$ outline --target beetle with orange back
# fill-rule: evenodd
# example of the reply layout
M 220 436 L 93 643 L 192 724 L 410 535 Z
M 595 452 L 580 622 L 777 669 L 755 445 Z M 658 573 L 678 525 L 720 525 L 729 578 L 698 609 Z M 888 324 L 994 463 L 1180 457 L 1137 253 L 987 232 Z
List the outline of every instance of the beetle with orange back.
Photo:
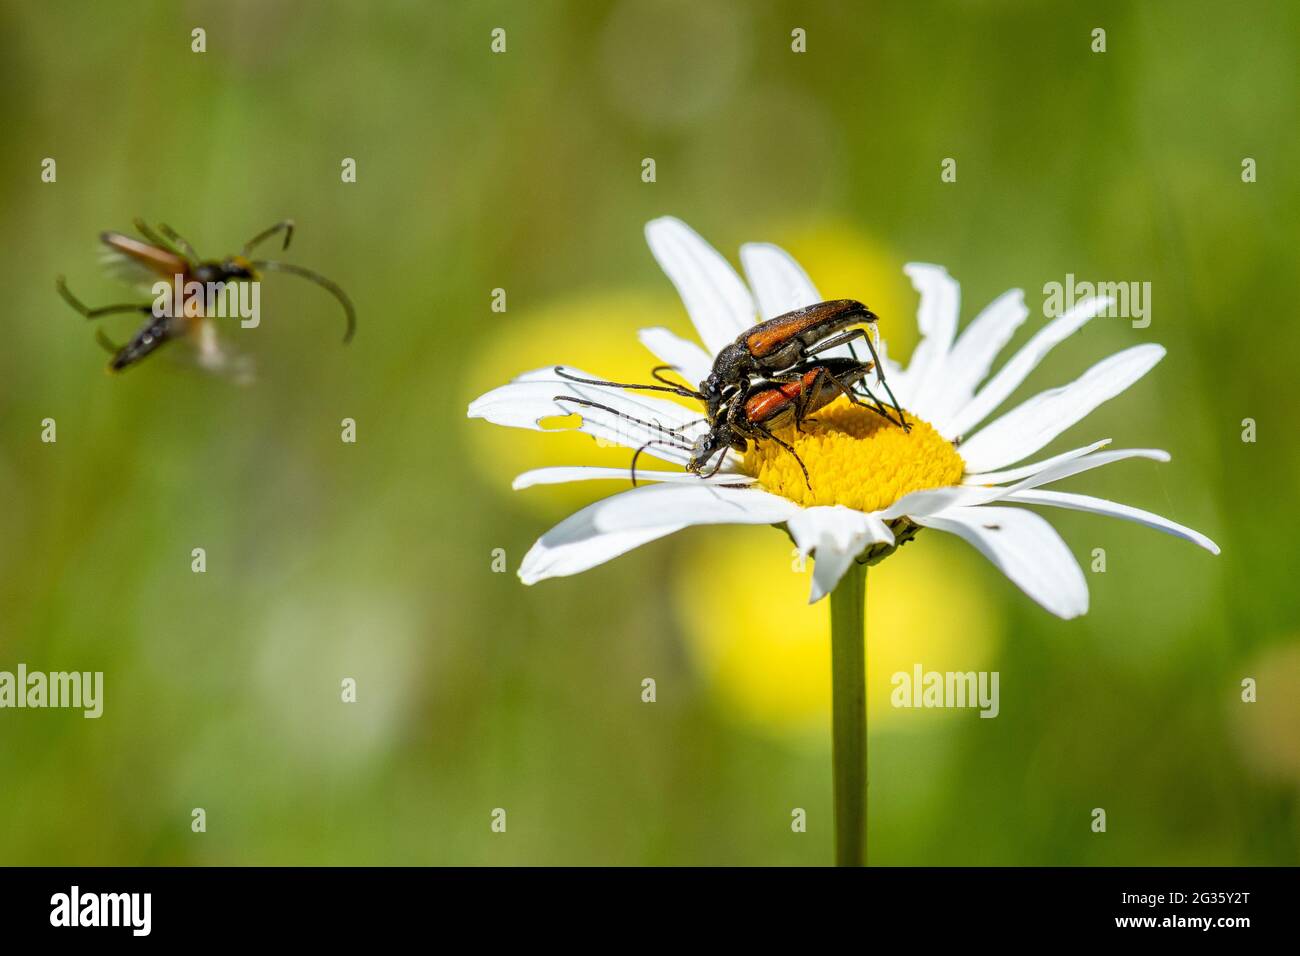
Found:
M 651 371 L 659 385 L 625 383 L 579 378 L 557 369 L 557 374 L 576 382 L 637 390 L 662 391 L 697 400 L 705 405 L 705 420 L 711 424 L 718 420 L 726 404 L 737 394 L 747 391 L 753 380 L 790 381 L 798 378 L 819 355 L 841 345 L 848 345 L 851 351 L 858 338 L 865 341 L 874 361 L 862 363 L 854 352 L 854 362 L 874 366 L 880 384 L 885 388 L 898 419 L 894 420 L 862 380 L 860 385 L 878 413 L 907 430 L 910 425 L 884 377 L 873 339 L 866 329 L 851 327 L 865 325 L 874 330 L 879 318 L 858 300 L 842 299 L 822 302 L 789 312 L 757 324 L 745 331 L 718 353 L 706 378 L 694 389 L 671 382 L 660 376 L 672 366 L 659 366 Z
M 799 430 L 807 418 L 824 408 L 842 394 L 853 404 L 875 410 L 853 390 L 873 370 L 873 365 L 848 358 L 828 358 L 819 363 L 807 362 L 776 379 L 758 380 L 741 391 L 733 391 L 706 432 L 690 442 L 682 432 L 687 426 L 666 427 L 632 416 L 606 405 L 577 396 L 557 396 L 554 400 L 602 410 L 645 427 L 661 435 L 642 444 L 634 454 L 631 465 L 631 481 L 636 485 L 636 464 L 641 454 L 652 447 L 670 447 L 690 453 L 687 470 L 702 477 L 713 477 L 721 469 L 727 450 L 746 451 L 748 441 L 772 440 L 795 458 L 810 489 L 812 484 L 806 467 L 791 444 L 775 434 L 775 430 L 792 424 Z M 705 471 L 716 456 L 716 462 L 710 471 Z
M 830 349 L 863 339 L 871 353 L 872 363 L 878 371 L 878 380 L 888 394 L 900 425 L 907 430 L 910 426 L 884 378 L 883 369 L 872 336 L 863 328 L 850 328 L 855 325 L 868 325 L 874 331 L 878 317 L 860 302 L 849 298 L 822 302 L 789 312 L 758 324 L 744 332 L 717 354 L 710 373 L 700 385 L 707 407 L 715 407 L 724 401 L 730 387 L 753 376 L 774 377 L 783 371 L 809 362 Z
M 355 310 L 349 298 L 337 284 L 313 271 L 290 263 L 250 259 L 254 247 L 276 234 L 284 233 L 283 249 L 287 249 L 294 231 L 293 220 L 281 221 L 250 239 L 238 254 L 215 260 L 202 260 L 191 244 L 164 223 L 155 230 L 137 218 L 135 225 L 144 241 L 113 231 L 102 232 L 100 238 L 114 256 L 146 275 L 161 279 L 177 279 L 182 286 L 192 282 L 207 285 L 259 280 L 261 271 L 275 271 L 297 275 L 323 287 L 335 297 L 344 309 L 347 325 L 343 343 L 349 342 L 355 331 Z M 148 320 L 125 345 L 117 346 L 100 330 L 96 339 L 114 355 L 108 367 L 111 372 L 120 371 L 139 361 L 167 342 L 194 334 L 207 316 L 190 313 L 177 302 L 163 314 L 157 314 L 153 304 L 118 304 L 94 308 L 87 307 L 71 293 L 61 275 L 55 284 L 59 294 L 88 320 L 114 314 L 137 313 L 149 316 Z

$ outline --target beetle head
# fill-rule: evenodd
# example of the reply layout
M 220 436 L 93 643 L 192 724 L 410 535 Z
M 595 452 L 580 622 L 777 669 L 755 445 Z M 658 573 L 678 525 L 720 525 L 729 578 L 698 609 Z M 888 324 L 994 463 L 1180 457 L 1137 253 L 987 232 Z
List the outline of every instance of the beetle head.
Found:
M 724 422 L 720 422 L 696 439 L 691 450 L 691 457 L 686 466 L 687 470 L 696 475 L 701 475 L 715 456 L 723 455 L 729 447 L 743 451 L 746 446 L 744 439 L 737 435 L 733 429 Z M 717 467 L 721 466 L 720 460 Z
M 222 261 L 222 269 L 227 280 L 253 280 L 258 277 L 251 263 L 242 256 L 237 255 L 228 257 Z
M 714 370 L 700 385 L 700 393 L 705 406 L 706 416 L 710 422 L 716 420 L 723 400 L 724 387 L 719 374 Z
M 736 343 L 732 343 L 719 352 L 709 374 L 700 384 L 699 390 L 706 407 L 706 414 L 710 422 L 717 420 L 722 405 L 731 393 L 747 381 L 748 374 L 753 370 L 754 362 L 753 358 L 744 347 Z

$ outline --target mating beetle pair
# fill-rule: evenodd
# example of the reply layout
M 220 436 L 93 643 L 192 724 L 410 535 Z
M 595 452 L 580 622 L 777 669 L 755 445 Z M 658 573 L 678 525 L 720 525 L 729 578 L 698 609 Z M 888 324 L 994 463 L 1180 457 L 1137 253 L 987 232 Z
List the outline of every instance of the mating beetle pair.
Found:
M 906 430 L 911 428 L 883 376 L 873 339 L 865 329 L 848 327 L 865 324 L 874 327 L 878 317 L 858 301 L 845 299 L 822 302 L 756 324 L 719 352 L 709 374 L 696 390 L 679 385 L 660 377 L 670 366 L 659 366 L 651 372 L 660 385 L 632 384 L 577 378 L 556 367 L 560 377 L 583 383 L 642 390 L 664 391 L 703 402 L 709 430 L 690 445 L 680 433 L 688 425 L 662 431 L 675 437 L 651 440 L 637 449 L 632 462 L 632 480 L 635 485 L 635 463 L 643 451 L 659 444 L 692 452 L 686 469 L 707 478 L 720 470 L 727 448 L 743 451 L 748 440 L 773 440 L 796 458 L 809 485 L 808 471 L 791 446 L 773 433 L 773 429 L 793 421 L 796 426 L 842 394 L 855 404 L 870 408 Z M 851 346 L 859 337 L 865 341 L 874 361 L 864 362 L 855 358 L 816 358 L 824 352 L 844 344 Z M 872 369 L 880 370 L 878 376 L 898 417 L 896 421 L 864 383 Z M 587 399 L 557 395 L 555 400 L 604 410 L 651 428 L 660 427 Z M 704 472 L 715 455 L 718 461 L 709 472 Z M 866 403 L 855 389 L 859 387 L 872 404 Z
M 322 286 L 338 300 L 345 312 L 347 327 L 343 342 L 348 343 L 355 330 L 355 310 L 350 300 L 338 285 L 315 272 L 293 264 L 270 260 L 251 260 L 249 256 L 257 245 L 279 233 L 284 232 L 283 250 L 288 248 L 294 229 L 293 220 L 284 220 L 266 229 L 245 243 L 240 254 L 217 260 L 201 260 L 190 243 L 165 224 L 160 224 L 156 231 L 138 218 L 134 224 L 145 241 L 112 231 L 101 232 L 100 238 L 112 254 L 146 275 L 166 280 L 176 279 L 183 288 L 192 282 L 204 285 L 258 280 L 260 271 L 277 271 L 296 275 Z M 100 329 L 97 335 L 98 342 L 114 355 L 108 369 L 116 373 L 144 358 L 165 343 L 192 331 L 201 315 L 193 315 L 178 307 L 167 310 L 170 314 L 158 315 L 153 305 L 121 304 L 90 309 L 74 296 L 61 275 L 57 280 L 56 287 L 61 296 L 87 319 L 95 319 L 106 315 L 135 312 L 149 316 L 149 321 L 123 346 L 114 345 Z

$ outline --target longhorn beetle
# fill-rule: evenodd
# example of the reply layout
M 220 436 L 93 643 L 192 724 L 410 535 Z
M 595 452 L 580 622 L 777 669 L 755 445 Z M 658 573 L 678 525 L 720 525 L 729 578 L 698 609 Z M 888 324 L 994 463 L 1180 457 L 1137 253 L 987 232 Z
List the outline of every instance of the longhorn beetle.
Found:
M 862 339 L 866 342 L 878 373 L 878 379 L 885 388 L 902 427 L 909 428 L 902 410 L 885 380 L 872 337 L 863 329 L 846 330 L 854 324 L 866 324 L 874 327 L 879 318 L 860 302 L 849 298 L 822 302 L 789 312 L 753 326 L 717 354 L 710 374 L 699 384 L 708 408 L 720 406 L 730 386 L 746 381 L 750 375 L 769 375 L 791 368 L 835 347 Z
M 843 393 L 854 404 L 869 408 L 852 388 L 869 374 L 874 366 L 848 358 L 828 358 L 819 363 L 807 363 L 777 377 L 753 383 L 742 390 L 733 390 L 719 415 L 710 421 L 710 429 L 690 443 L 681 433 L 688 425 L 669 428 L 620 412 L 609 406 L 575 396 L 556 396 L 554 400 L 600 409 L 673 437 L 649 440 L 635 451 L 631 467 L 632 484 L 636 484 L 635 469 L 640 455 L 649 448 L 661 445 L 692 453 L 686 470 L 703 477 L 712 477 L 720 470 L 728 448 L 744 452 L 748 440 L 771 439 L 792 455 L 799 464 L 809 489 L 811 484 L 807 468 L 791 445 L 774 434 L 773 429 L 792 423 L 799 429 L 805 419 L 828 405 Z M 715 455 L 718 459 L 711 471 L 704 472 Z
M 288 248 L 294 229 L 293 220 L 284 220 L 261 232 L 245 243 L 240 253 L 217 260 L 201 260 L 190 243 L 165 224 L 159 224 L 156 231 L 138 218 L 134 223 L 145 242 L 112 230 L 101 233 L 100 240 L 114 253 L 151 275 L 170 280 L 179 276 L 182 287 L 189 282 L 207 284 L 258 280 L 259 270 L 284 272 L 302 277 L 323 287 L 335 297 L 344 309 L 347 325 L 343 342 L 349 342 L 355 331 L 355 310 L 348 296 L 337 284 L 315 272 L 294 264 L 270 260 L 253 260 L 249 257 L 256 246 L 280 232 L 284 233 L 283 250 Z M 63 277 L 59 276 L 55 285 L 59 294 L 88 320 L 107 315 L 133 312 L 149 315 L 149 320 L 125 346 L 117 347 L 100 331 L 97 338 L 102 346 L 114 353 L 108 370 L 119 371 L 140 360 L 168 341 L 192 331 L 202 316 L 187 316 L 182 308 L 173 309 L 174 315 L 155 315 L 153 305 L 121 304 L 89 309 L 70 292 Z
M 830 349 L 864 339 L 871 353 L 879 382 L 883 385 L 898 416 L 897 424 L 910 431 L 910 425 L 884 377 L 873 340 L 864 329 L 848 329 L 854 324 L 867 324 L 874 329 L 878 317 L 857 300 L 843 299 L 822 302 L 789 312 L 753 326 L 717 354 L 710 372 L 695 390 L 666 381 L 659 373 L 671 367 L 659 366 L 651 373 L 660 386 L 577 379 L 586 383 L 631 389 L 669 392 L 701 401 L 705 406 L 705 418 L 712 424 L 735 390 L 747 387 L 752 377 L 772 379 Z M 878 413 L 893 420 L 863 382 L 863 391 L 874 401 Z

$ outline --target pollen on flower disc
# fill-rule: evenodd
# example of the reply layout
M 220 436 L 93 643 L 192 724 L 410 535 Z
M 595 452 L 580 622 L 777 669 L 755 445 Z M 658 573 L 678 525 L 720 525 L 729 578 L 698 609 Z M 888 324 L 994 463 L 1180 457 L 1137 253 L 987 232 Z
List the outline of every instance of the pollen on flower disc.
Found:
M 871 410 L 853 405 L 844 397 L 804 422 L 800 432 L 792 426 L 776 431 L 777 436 L 793 447 L 807 468 L 811 490 L 794 456 L 770 439 L 750 443 L 743 466 L 764 488 L 804 506 L 840 505 L 868 512 L 883 509 L 910 492 L 959 484 L 965 467 L 954 446 L 928 423 L 908 413 L 909 432 Z

